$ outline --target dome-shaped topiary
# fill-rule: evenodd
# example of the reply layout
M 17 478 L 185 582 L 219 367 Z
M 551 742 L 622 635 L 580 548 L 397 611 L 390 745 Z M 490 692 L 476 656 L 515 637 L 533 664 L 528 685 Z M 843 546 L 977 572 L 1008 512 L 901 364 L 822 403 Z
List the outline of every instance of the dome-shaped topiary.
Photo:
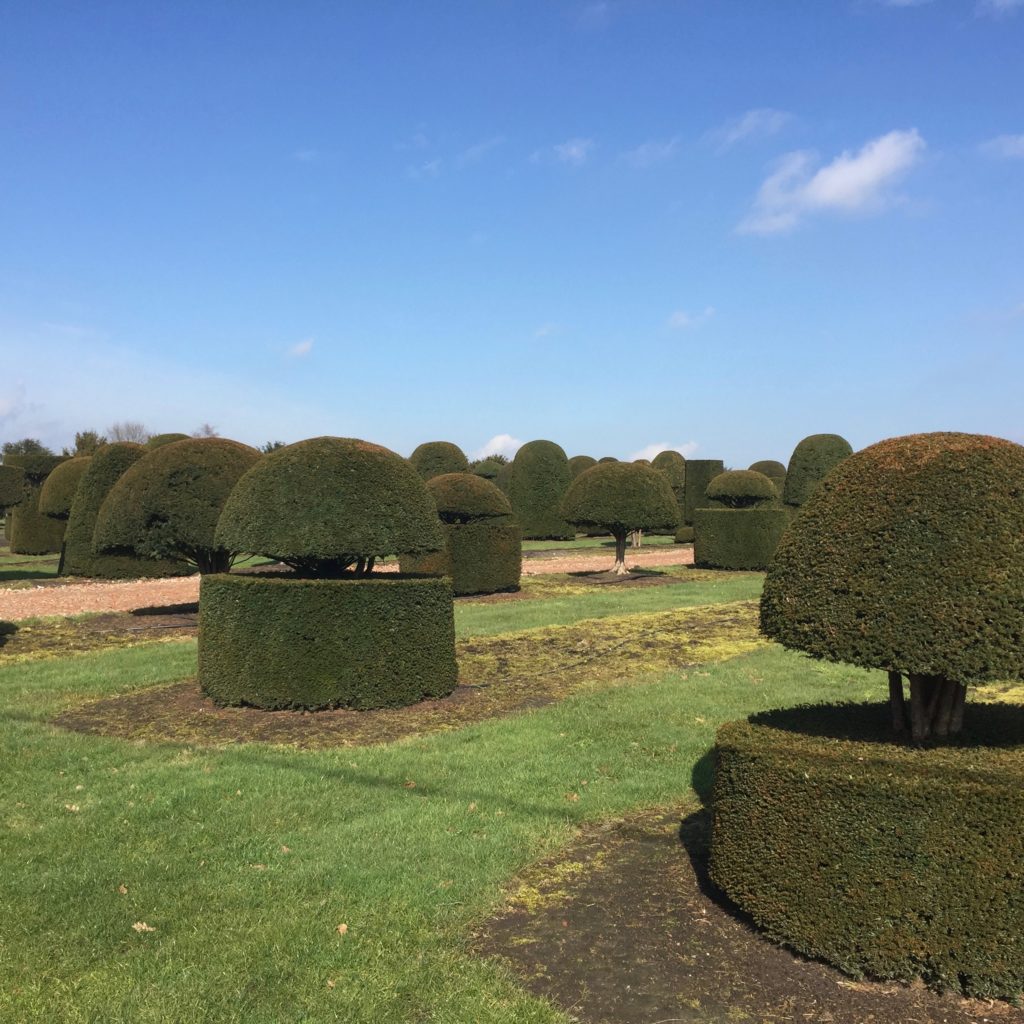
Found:
M 673 450 L 664 450 L 656 455 L 651 463 L 654 468 L 662 472 L 667 476 L 674 491 L 682 489 L 685 483 L 686 461 L 682 454 Z
M 462 450 L 455 444 L 443 441 L 425 442 L 418 446 L 409 457 L 409 461 L 425 481 L 437 476 L 450 473 L 460 473 L 469 471 L 469 462 Z
M 778 493 L 772 481 L 762 473 L 750 470 L 730 470 L 722 473 L 713 478 L 706 489 L 706 497 L 711 501 L 721 506 L 732 509 L 752 508 L 774 502 L 778 497 Z
M 575 533 L 558 510 L 572 478 L 565 452 L 558 444 L 545 440 L 536 440 L 523 445 L 518 451 L 512 465 L 508 493 L 525 539 L 573 539 Z
M 574 478 L 587 469 L 597 464 L 597 460 L 590 456 L 584 455 L 578 455 L 568 459 L 571 477 Z
M 723 460 L 703 459 L 691 459 L 686 462 L 684 497 L 684 522 L 688 525 L 694 525 L 694 516 L 697 509 L 708 507 L 712 504 L 705 494 L 712 479 L 724 471 Z
M 760 460 L 749 466 L 749 470 L 762 473 L 770 478 L 779 477 L 785 477 L 786 473 L 786 467 L 780 462 L 776 460 Z
M 613 463 L 619 461 L 616 457 L 606 456 L 598 459 L 598 463 Z
M 18 454 L 5 455 L 5 465 L 20 469 L 23 474 L 23 498 L 13 509 L 10 519 L 10 552 L 20 554 L 39 554 L 54 553 L 61 550 L 65 527 L 64 523 L 43 515 L 39 510 L 39 500 L 42 486 L 51 472 L 68 457 L 41 453 Z
M 678 504 L 666 476 L 657 470 L 635 463 L 601 463 L 583 472 L 570 485 L 561 506 L 561 513 L 570 522 L 578 526 L 601 526 L 612 534 L 616 541 L 616 556 L 613 571 L 619 574 L 625 573 L 625 547 L 627 534 L 632 531 L 675 528 L 679 522 Z
M 491 481 L 495 481 L 504 464 L 504 463 L 488 458 L 479 461 L 471 465 L 471 471 L 478 476 Z
M 889 671 L 893 724 L 905 727 L 902 674 L 910 676 L 912 733 L 915 741 L 960 730 L 965 685 L 1024 678 L 1024 499 L 1024 447 L 1002 439 L 960 433 L 934 433 L 887 439 L 841 461 L 821 484 L 787 529 L 768 573 L 761 603 L 761 629 L 769 637 L 815 657 Z
M 82 477 L 90 464 L 92 456 L 80 456 L 68 460 L 57 466 L 47 478 L 41 489 L 39 500 L 39 510 L 42 514 L 58 520 L 65 520 L 69 518 L 73 501 Z
M 853 449 L 845 439 L 835 434 L 820 434 L 807 437 L 798 443 L 791 457 L 786 474 L 783 498 L 786 505 L 799 506 L 805 503 L 823 478 L 840 462 L 852 454 Z
M 443 541 L 436 510 L 422 479 L 409 462 L 386 448 L 358 439 L 320 437 L 301 441 L 265 455 L 243 475 L 226 502 L 215 533 L 215 545 L 226 550 L 257 553 L 285 562 L 306 575 L 329 577 L 351 572 L 359 575 L 372 570 L 373 560 L 387 555 L 424 553 L 442 549 Z
M 10 509 L 21 503 L 25 496 L 26 481 L 24 472 L 21 467 L 8 464 L 0 464 L 0 512 Z
M 507 517 L 512 516 L 512 507 L 507 497 L 492 483 L 471 473 L 452 473 L 435 477 L 427 482 L 427 488 L 435 503 L 441 521 L 445 523 L 464 523 L 479 519 Z
M 189 439 L 189 434 L 171 432 L 162 434 L 153 435 L 146 441 L 145 448 L 154 449 L 179 441 Z
M 176 441 L 153 450 L 133 464 L 112 487 L 99 512 L 94 535 L 94 547 L 100 554 L 132 554 L 143 557 L 180 559 L 196 566 L 203 573 L 228 571 L 238 551 L 219 549 L 213 540 L 217 523 L 226 500 L 242 475 L 262 457 L 256 449 L 228 439 L 211 437 Z

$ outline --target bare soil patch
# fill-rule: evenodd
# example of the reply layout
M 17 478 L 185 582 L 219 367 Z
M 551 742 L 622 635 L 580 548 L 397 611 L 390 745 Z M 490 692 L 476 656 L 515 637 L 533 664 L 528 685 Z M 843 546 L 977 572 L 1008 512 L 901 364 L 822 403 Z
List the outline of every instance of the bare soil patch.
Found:
M 737 1022 L 823 1024 L 1022 1024 L 1024 1012 L 1003 1002 L 990 1003 L 937 994 L 923 987 L 853 980 L 823 964 L 804 959 L 763 939 L 715 890 L 706 875 L 708 820 L 706 811 L 682 814 L 659 811 L 588 829 L 569 851 L 534 866 L 517 881 L 502 912 L 480 929 L 474 940 L 476 953 L 505 959 L 530 991 L 552 1001 L 586 1024 L 624 1024 Z

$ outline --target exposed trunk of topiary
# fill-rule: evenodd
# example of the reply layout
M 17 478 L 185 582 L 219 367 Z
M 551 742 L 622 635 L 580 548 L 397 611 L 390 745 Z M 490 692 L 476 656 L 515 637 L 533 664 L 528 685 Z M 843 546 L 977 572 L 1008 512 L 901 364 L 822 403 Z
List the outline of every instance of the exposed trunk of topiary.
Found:
M 909 705 L 905 699 L 902 672 L 889 671 L 890 710 L 893 729 L 898 734 L 909 734 L 912 743 L 921 744 L 931 739 L 943 739 L 957 734 L 962 730 L 966 693 L 966 687 L 956 681 L 939 676 L 908 673 L 910 688 Z
M 631 534 L 631 544 L 634 549 L 638 549 L 642 546 L 643 530 L 634 530 Z
M 627 536 L 625 529 L 620 529 L 613 532 L 616 545 L 615 563 L 612 571 L 617 575 L 624 575 L 629 572 L 625 565 L 625 559 Z

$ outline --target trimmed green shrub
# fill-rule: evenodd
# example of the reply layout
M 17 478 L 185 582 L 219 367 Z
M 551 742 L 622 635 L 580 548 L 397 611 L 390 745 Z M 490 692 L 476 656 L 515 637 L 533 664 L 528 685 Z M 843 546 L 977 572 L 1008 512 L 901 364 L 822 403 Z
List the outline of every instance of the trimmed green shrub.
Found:
M 1024 678 L 1024 510 L 1019 481 L 1024 479 L 1024 447 L 1001 439 L 968 434 L 934 433 L 889 439 L 844 459 L 825 479 L 789 525 L 767 577 L 761 603 L 761 630 L 769 637 L 815 657 L 890 671 L 894 725 L 910 725 L 916 741 L 955 732 L 963 717 L 964 686 Z M 910 677 L 912 722 L 904 722 L 902 674 Z
M 69 518 L 72 504 L 80 482 L 91 461 L 91 456 L 80 456 L 69 459 L 57 466 L 47 478 L 40 491 L 39 510 L 42 514 L 58 520 L 65 520 Z
M 750 470 L 734 470 L 724 472 L 714 477 L 708 485 L 705 494 L 708 500 L 716 506 L 722 506 L 728 509 L 746 509 L 768 505 L 778 500 L 778 493 L 772 481 L 766 475 Z
M 774 460 L 761 460 L 748 467 L 751 471 L 759 472 L 771 479 L 781 497 L 785 486 L 786 472 L 786 467 L 781 462 Z
M 155 449 L 171 443 L 183 440 L 189 439 L 189 435 L 182 433 L 166 433 L 151 436 L 146 442 L 145 447 L 151 449 Z
M 467 457 L 457 445 L 449 442 L 436 441 L 421 444 L 414 450 L 409 459 L 413 466 L 425 481 L 444 474 L 468 472 L 470 467 Z
M 511 504 L 495 485 L 472 474 L 458 473 L 435 477 L 426 483 L 436 505 L 445 536 L 445 551 L 430 555 L 402 557 L 400 565 L 403 572 L 451 576 L 454 594 L 461 595 L 498 592 L 517 589 L 520 581 L 522 556 L 521 531 L 513 520 Z
M 711 502 L 706 496 L 706 490 L 712 479 L 724 471 L 724 463 L 720 460 L 691 460 L 686 461 L 684 499 L 684 521 L 686 525 L 694 525 L 694 513 L 698 508 L 709 507 Z
M 806 502 L 824 477 L 840 462 L 852 454 L 852 447 L 843 437 L 833 434 L 820 434 L 807 437 L 798 443 L 790 459 L 782 498 L 786 504 L 800 506 Z
M 286 446 L 264 456 L 242 476 L 226 502 L 214 536 L 217 548 L 259 554 L 284 562 L 305 575 L 325 577 L 372 571 L 373 560 L 389 555 L 420 554 L 442 550 L 444 543 L 435 507 L 422 479 L 408 461 L 386 448 L 358 439 L 318 437 Z
M 676 498 L 679 509 L 680 523 L 685 523 L 685 486 L 686 462 L 684 457 L 679 452 L 672 450 L 666 450 L 657 454 L 652 461 L 652 467 L 666 475 L 669 481 Z M 680 542 L 678 536 L 679 531 L 676 531 L 676 542 Z M 679 529 L 686 529 L 685 525 Z
M 590 468 L 597 464 L 597 460 L 590 456 L 584 455 L 578 455 L 573 457 L 569 458 L 568 462 L 571 476 L 573 479 L 585 470 Z
M 635 530 L 651 530 L 676 527 L 679 522 L 678 506 L 667 477 L 655 469 L 636 463 L 606 463 L 597 465 L 580 474 L 570 485 L 561 506 L 561 514 L 570 522 L 581 527 L 598 526 L 608 530 L 616 539 L 615 573 L 625 574 L 625 550 L 627 534 Z
M 142 445 L 126 442 L 117 442 L 105 446 L 91 456 L 89 464 L 81 477 L 72 502 L 66 530 L 62 569 L 68 575 L 112 579 L 125 579 L 186 574 L 191 571 L 183 562 L 123 556 L 99 555 L 94 550 L 93 541 L 97 518 L 106 497 L 125 471 L 147 453 Z
M 563 449 L 555 443 L 544 440 L 535 440 L 521 446 L 512 463 L 508 494 L 525 539 L 573 539 L 576 534 L 558 510 L 572 478 L 567 458 Z
M 960 746 L 927 751 L 875 742 L 888 714 L 884 705 L 834 705 L 774 711 L 723 726 L 718 733 L 710 869 L 714 882 L 771 937 L 809 956 L 824 959 L 851 975 L 908 981 L 920 976 L 931 985 L 976 997 L 1018 999 L 1024 985 L 1024 708 L 989 705 L 978 708 Z
M 651 460 L 641 458 L 639 459 L 632 460 L 633 464 L 646 466 L 650 467 L 652 465 Z
M 26 454 L 7 454 L 4 465 L 21 469 L 24 475 L 24 499 L 14 507 L 11 514 L 10 553 L 27 554 L 41 554 L 60 552 L 66 524 L 44 516 L 39 510 L 39 500 L 42 487 L 50 473 L 65 460 L 66 456 L 58 456 L 42 453 Z
M 512 462 L 502 464 L 497 474 L 494 478 L 494 483 L 506 496 L 510 495 L 511 486 Z
M 491 481 L 495 481 L 504 464 L 491 459 L 483 459 L 471 465 L 471 471 L 478 476 Z
M 696 510 L 694 532 L 694 564 L 704 567 L 737 570 L 763 570 L 767 567 L 790 520 L 786 511 L 780 508 L 762 507 L 741 508 L 709 508 Z
M 18 505 L 24 498 L 26 485 L 24 471 L 18 466 L 7 464 L 0 464 L 0 512 L 4 512 Z
M 598 463 L 606 463 L 617 462 L 619 461 L 616 457 L 606 456 L 598 459 Z
M 683 525 L 678 528 L 674 536 L 674 543 L 693 543 L 695 538 L 695 531 L 693 526 Z
M 449 694 L 457 684 L 452 593 L 449 581 L 443 578 L 400 579 L 385 575 L 370 578 L 326 579 L 221 574 L 203 576 L 201 587 L 199 638 L 199 677 L 204 692 L 219 704 L 253 706 L 268 709 L 349 707 L 359 709 L 400 706 Z
M 94 549 L 99 553 L 182 560 L 196 566 L 200 572 L 227 572 L 238 552 L 216 547 L 213 535 L 226 500 L 241 476 L 262 457 L 256 449 L 221 437 L 177 440 L 151 451 L 128 468 L 112 488 L 101 506 L 94 533 Z

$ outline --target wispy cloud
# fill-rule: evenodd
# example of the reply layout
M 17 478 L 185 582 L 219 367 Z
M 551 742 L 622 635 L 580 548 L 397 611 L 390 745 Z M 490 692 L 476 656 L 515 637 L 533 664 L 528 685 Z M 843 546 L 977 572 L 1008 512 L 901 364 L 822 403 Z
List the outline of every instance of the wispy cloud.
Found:
M 1024 7 L 1024 0 L 978 0 L 977 9 L 978 14 L 993 16 L 997 17 L 1009 15 Z
M 20 381 L 8 387 L 0 395 L 0 423 L 16 419 L 28 406 L 26 385 Z
M 684 310 L 677 310 L 671 313 L 667 323 L 670 328 L 677 330 L 684 330 L 698 327 L 712 318 L 716 312 L 713 306 L 708 306 L 699 313 L 691 313 Z
M 437 178 L 441 173 L 443 166 L 443 162 L 441 158 L 435 158 L 415 165 L 409 165 L 407 168 L 407 173 L 409 177 L 417 180 Z
M 309 148 L 307 149 L 301 149 L 294 151 L 291 155 L 291 159 L 297 162 L 304 163 L 311 163 L 316 161 L 320 156 L 320 152 L 316 149 Z
M 979 148 L 984 155 L 999 159 L 1024 159 L 1024 134 L 1015 135 L 1011 134 L 1004 134 L 982 143 Z
M 309 356 L 314 346 L 314 337 L 308 337 L 294 344 L 288 348 L 286 354 L 289 358 L 296 359 L 304 358 Z
M 745 140 L 768 138 L 777 134 L 794 119 L 792 113 L 772 108 L 754 108 L 727 122 L 709 134 L 710 139 L 720 151 L 724 151 Z
M 469 146 L 460 152 L 455 159 L 456 165 L 461 167 L 479 162 L 489 153 L 505 144 L 506 138 L 502 135 L 497 135 Z
M 546 322 L 538 327 L 534 332 L 534 338 L 539 339 L 552 336 L 560 333 L 563 329 L 559 324 L 551 322 Z
M 613 6 L 610 0 L 596 0 L 596 2 L 591 2 L 584 5 L 579 12 L 576 19 L 576 23 L 579 28 L 592 31 L 606 28 L 611 20 L 613 12 Z
M 676 444 L 661 442 L 649 444 L 629 456 L 629 460 L 645 459 L 650 461 L 662 451 L 677 451 L 686 458 L 692 457 L 699 447 L 698 443 L 693 440 Z
M 891 186 L 908 172 L 920 159 L 926 144 L 916 129 L 893 131 L 869 141 L 856 153 L 845 151 L 828 164 L 815 170 L 816 156 L 806 151 L 793 152 L 782 157 L 773 173 L 762 183 L 751 212 L 737 227 L 739 233 L 767 235 L 787 231 L 797 226 L 804 217 L 819 212 L 834 211 L 851 213 L 878 211 L 892 201 Z
M 481 459 L 492 455 L 499 454 L 509 458 L 513 457 L 524 442 L 509 434 L 499 434 L 491 438 L 472 455 L 472 459 Z
M 877 3 L 882 6 L 898 8 L 904 8 L 922 6 L 933 2 L 933 0 L 876 0 Z
M 581 166 L 586 163 L 595 146 L 594 140 L 589 138 L 575 137 L 547 148 L 537 150 L 530 156 L 533 163 L 557 162 L 573 166 Z
M 631 166 L 642 169 L 670 159 L 677 152 L 680 140 L 676 137 L 666 140 L 654 140 L 646 142 L 622 154 L 622 159 Z

